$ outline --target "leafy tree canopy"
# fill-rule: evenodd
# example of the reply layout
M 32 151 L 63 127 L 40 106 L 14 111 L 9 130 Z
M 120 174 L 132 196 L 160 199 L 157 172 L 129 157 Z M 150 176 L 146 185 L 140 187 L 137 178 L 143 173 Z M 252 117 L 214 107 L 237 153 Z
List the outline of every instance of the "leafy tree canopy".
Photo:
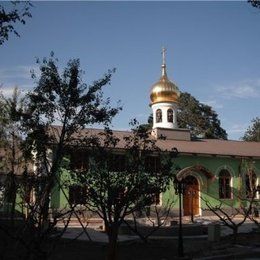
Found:
M 253 7 L 260 8 L 260 1 L 258 0 L 248 0 L 248 1 Z
M 57 177 L 63 162 L 65 152 L 71 145 L 73 140 L 78 138 L 83 128 L 91 124 L 109 125 L 114 117 L 121 109 L 119 105 L 112 107 L 109 98 L 105 98 L 103 94 L 103 88 L 110 84 L 111 78 L 114 70 L 108 72 L 101 78 L 90 84 L 85 84 L 79 60 L 75 59 L 70 60 L 63 70 L 59 68 L 57 60 L 52 52 L 50 57 L 36 60 L 40 71 L 39 76 L 34 73 L 31 74 L 37 86 L 21 100 L 19 96 L 19 92 L 16 88 L 11 98 L 0 97 L 0 117 L 5 143 L 3 149 L 11 151 L 10 157 L 11 175 L 4 187 L 5 197 L 0 199 L 10 198 L 13 213 L 15 211 L 17 191 L 27 204 L 27 219 L 26 224 L 31 233 L 25 237 L 30 239 L 30 247 L 26 248 L 26 258 L 41 259 L 46 259 L 47 251 L 44 243 L 52 232 L 58 218 L 65 214 L 64 209 L 50 221 L 50 199 L 54 186 L 61 188 L 65 197 L 67 196 L 62 187 L 60 181 Z M 16 166 L 21 166 L 20 153 L 25 162 L 22 171 L 22 182 L 16 182 Z M 76 216 L 84 229 L 74 205 L 69 204 L 69 212 Z M 19 235 L 24 245 L 23 234 L 29 230 L 24 228 Z M 32 169 L 29 159 L 34 161 L 38 168 Z M 34 201 L 30 200 L 30 193 L 34 189 Z
M 32 17 L 30 11 L 30 7 L 33 5 L 27 1 L 23 2 L 19 1 L 14 1 L 8 4 L 11 5 L 10 11 L 1 4 L 0 5 L 0 45 L 1 45 L 6 41 L 8 40 L 9 36 L 9 34 L 13 32 L 13 33 L 19 37 L 21 36 L 19 34 L 13 25 L 17 22 L 21 22 L 19 23 L 24 24 L 26 23 L 25 19 L 28 17 Z
M 96 123 L 101 124 L 109 124 L 113 118 L 122 108 L 118 106 L 114 108 L 110 106 L 110 99 L 103 98 L 103 87 L 109 84 L 114 70 L 110 71 L 101 78 L 90 85 L 85 84 L 82 78 L 83 72 L 80 67 L 80 63 L 78 59 L 74 59 L 69 61 L 66 68 L 61 73 L 58 67 L 58 60 L 54 57 L 54 53 L 51 53 L 50 58 L 36 61 L 40 68 L 40 75 L 39 79 L 33 72 L 32 76 L 36 81 L 37 87 L 26 96 L 25 102 L 27 111 L 23 116 L 23 124 L 28 135 L 27 141 L 31 140 L 31 144 L 37 149 L 37 153 L 40 157 L 41 151 L 45 154 L 46 140 L 50 140 L 48 134 L 48 129 L 51 125 L 56 124 L 61 126 L 61 131 L 58 136 L 59 138 L 53 141 L 63 147 L 65 143 L 69 142 L 73 134 L 76 133 L 87 125 Z
M 4 127 L 5 123 L 4 108 L 4 102 L 3 97 L 4 96 L 0 95 L 0 147 L 1 147 L 3 142 L 4 136 Z
M 12 97 L 8 98 L 5 97 L 1 91 L 0 94 L 0 147 L 8 143 L 8 136 L 10 132 L 10 128 L 12 127 L 13 123 L 18 122 L 20 118 L 19 117 L 19 113 L 21 112 L 23 100 L 20 97 L 20 93 L 17 87 L 15 87 L 13 91 Z
M 209 139 L 211 138 L 216 139 L 227 139 L 227 134 L 225 130 L 221 126 L 221 124 L 217 114 L 210 106 L 199 102 L 197 99 L 190 94 L 186 92 L 181 94 L 179 101 L 178 120 L 178 124 L 180 128 L 187 128 L 191 130 L 191 134 L 196 137 L 201 137 Z
M 0 132 L 0 148 L 4 148 L 5 152 L 5 163 L 9 163 L 10 159 L 9 157 L 13 157 L 19 154 L 16 152 L 11 152 L 12 150 L 16 150 L 21 139 L 21 133 L 19 132 L 20 120 L 20 115 L 23 108 L 23 98 L 20 97 L 20 92 L 17 87 L 15 87 L 12 96 L 7 98 L 1 93 L 0 94 Z M 10 152 L 13 155 L 8 156 Z
M 247 141 L 253 141 L 260 142 L 260 119 L 258 116 L 251 121 L 253 125 L 249 126 L 244 135 L 242 138 L 242 140 Z
M 154 202 L 155 195 L 165 191 L 169 186 L 173 179 L 174 173 L 173 159 L 177 154 L 177 152 L 171 151 L 166 152 L 157 147 L 155 139 L 149 139 L 149 134 L 144 128 L 136 126 L 131 132 L 122 137 L 115 136 L 112 130 L 106 128 L 105 131 L 98 134 L 89 139 L 85 147 L 88 147 L 89 164 L 87 169 L 83 170 L 77 169 L 72 176 L 74 184 L 81 185 L 86 191 L 86 200 L 81 202 L 88 210 L 93 212 L 101 217 L 104 221 L 109 241 L 107 259 L 116 259 L 116 246 L 118 233 L 118 229 L 125 220 L 127 216 L 134 214 L 134 212 L 143 210 Z M 124 153 L 119 154 L 112 151 L 111 148 L 120 148 L 119 144 L 123 144 Z M 156 157 L 151 155 L 156 154 Z
M 6 143 L 5 147 L 10 144 L 11 146 L 11 159 L 12 173 L 16 172 L 13 166 L 21 165 L 18 156 L 21 150 L 24 151 L 23 157 L 25 164 L 22 172 L 23 176 L 22 182 L 14 182 L 15 178 L 15 174 L 11 174 L 10 185 L 5 185 L 6 195 L 11 198 L 12 206 L 12 210 L 14 213 L 16 202 L 15 197 L 17 192 L 26 201 L 28 213 L 26 224 L 30 231 L 30 235 L 26 235 L 26 239 L 30 237 L 30 247 L 26 248 L 26 258 L 41 259 L 46 259 L 47 252 L 45 244 L 57 221 L 58 216 L 64 215 L 66 212 L 62 211 L 54 217 L 51 224 L 49 212 L 50 200 L 53 189 L 56 186 L 62 189 L 65 198 L 67 195 L 63 190 L 60 181 L 57 177 L 63 162 L 65 151 L 71 144 L 74 139 L 77 139 L 81 129 L 89 125 L 95 124 L 108 125 L 116 114 L 121 110 L 121 106 L 113 107 L 110 103 L 110 99 L 103 96 L 103 88 L 110 83 L 112 75 L 114 71 L 108 71 L 102 78 L 97 80 L 90 84 L 86 84 L 83 79 L 83 73 L 78 59 L 73 59 L 69 61 L 63 70 L 59 68 L 58 61 L 51 52 L 51 57 L 37 60 L 40 72 L 39 76 L 32 72 L 32 76 L 37 86 L 25 96 L 21 106 L 18 97 L 18 91 L 15 91 L 12 98 L 2 98 L 0 105 L 3 105 L 4 111 L 0 111 L 3 120 L 10 119 L 6 122 L 4 130 L 10 134 L 6 136 L 12 141 Z M 74 211 L 75 206 L 70 205 L 69 211 L 80 220 L 77 211 Z M 32 169 L 29 159 L 34 161 L 38 168 Z M 33 188 L 34 192 L 34 201 L 30 200 L 30 193 Z M 22 139 L 15 138 L 19 130 L 21 130 Z M 19 151 L 14 145 L 19 141 Z M 20 239 L 24 239 L 23 232 Z M 85 228 L 81 222 L 82 228 Z M 54 127 L 55 124 L 60 126 Z

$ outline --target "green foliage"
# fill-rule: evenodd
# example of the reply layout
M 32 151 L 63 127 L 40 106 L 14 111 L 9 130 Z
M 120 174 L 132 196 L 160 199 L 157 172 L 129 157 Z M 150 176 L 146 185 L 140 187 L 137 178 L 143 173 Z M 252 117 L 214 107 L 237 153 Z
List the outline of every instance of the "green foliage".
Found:
M 19 23 L 24 24 L 26 23 L 25 19 L 28 18 L 32 17 L 30 11 L 30 7 L 33 5 L 27 1 L 23 2 L 19 1 L 14 1 L 8 4 L 12 6 L 11 10 L 7 11 L 7 8 L 0 4 L 0 45 L 1 45 L 6 41 L 9 39 L 9 34 L 13 32 L 16 36 L 20 37 L 19 33 L 18 33 L 14 27 L 15 22 L 21 22 Z
M 3 145 L 4 139 L 4 133 L 5 119 L 4 106 L 4 102 L 3 97 L 4 96 L 0 95 L 0 149 Z
M 111 130 L 107 129 L 92 141 L 92 146 L 89 142 L 87 146 L 92 148 L 89 151 L 89 169 L 75 172 L 74 177 L 77 184 L 87 188 L 87 194 L 86 207 L 90 210 L 96 212 L 105 221 L 106 225 L 111 226 L 115 223 L 116 225 L 120 225 L 126 216 L 134 212 L 152 204 L 155 194 L 164 192 L 169 185 L 174 173 L 172 169 L 172 156 L 165 154 L 162 157 L 162 152 L 156 145 L 154 140 L 149 139 L 149 135 L 145 129 L 138 127 L 129 134 L 119 139 Z M 115 151 L 122 142 L 124 143 L 123 148 L 123 153 L 116 154 Z M 153 159 L 150 164 L 151 168 L 147 163 L 149 159 Z
M 107 127 L 102 132 L 91 135 L 86 135 L 81 144 L 81 148 L 84 146 L 88 156 L 84 155 L 84 160 L 88 160 L 88 164 L 87 169 L 78 168 L 71 171 L 71 179 L 67 178 L 67 185 L 71 185 L 72 190 L 76 189 L 79 196 L 72 206 L 79 204 L 86 207 L 86 209 L 100 216 L 104 221 L 109 241 L 108 252 L 108 259 L 115 259 L 118 229 L 127 216 L 143 209 L 153 203 L 156 195 L 166 191 L 169 186 L 174 174 L 172 159 L 176 154 L 175 150 L 163 153 L 156 145 L 156 140 L 150 138 L 150 134 L 145 127 L 140 127 L 135 120 L 131 123 L 133 127 L 132 132 L 123 136 L 114 134 L 114 132 Z M 71 148 L 72 153 L 76 151 Z
M 260 8 L 260 1 L 258 0 L 248 0 L 248 1 L 253 7 Z
M 1 92 L 0 97 L 0 102 L 1 110 L 0 119 L 1 123 L 0 136 L 0 146 L 4 152 L 5 156 L 4 167 L 6 172 L 18 170 L 18 165 L 21 160 L 21 154 L 19 151 L 20 145 L 22 141 L 21 137 L 20 126 L 21 114 L 23 110 L 23 98 L 21 98 L 20 92 L 17 87 L 13 89 L 13 93 L 11 97 L 5 97 Z
M 199 101 L 188 93 L 185 92 L 181 94 L 179 101 L 178 122 L 179 128 L 187 128 L 191 130 L 191 134 L 196 137 L 201 137 L 209 139 L 209 138 L 218 139 L 227 139 L 227 134 L 225 130 L 220 126 L 220 121 L 216 112 L 209 106 L 199 102 Z
M 114 116 L 118 113 L 121 107 L 114 108 L 110 106 L 110 100 L 104 98 L 102 89 L 105 85 L 110 84 L 112 74 L 115 70 L 109 71 L 102 79 L 95 81 L 91 86 L 84 83 L 82 78 L 83 72 L 80 67 L 80 63 L 78 59 L 74 59 L 69 61 L 66 68 L 60 73 L 59 69 L 57 64 L 58 60 L 54 58 L 53 52 L 49 59 L 37 60 L 39 66 L 41 75 L 38 81 L 35 72 L 31 75 L 36 81 L 37 87 L 26 96 L 26 105 L 27 111 L 23 116 L 23 125 L 25 130 L 28 134 L 27 139 L 27 148 L 36 149 L 38 157 L 42 156 L 46 157 L 46 152 L 47 146 L 51 143 L 55 143 L 58 149 L 55 156 L 61 157 L 61 151 L 66 143 L 70 142 L 73 134 L 77 133 L 87 125 L 96 123 L 105 124 L 109 124 Z M 53 124 L 61 125 L 58 132 L 51 135 L 49 133 Z
M 23 108 L 23 100 L 20 96 L 18 88 L 14 88 L 12 97 L 6 99 L 1 93 L 2 108 L 2 112 L 1 116 L 3 124 L 1 128 L 2 128 L 2 134 L 1 139 L 2 151 L 4 155 L 4 159 L 2 165 L 0 165 L 0 170 L 6 174 L 6 177 L 3 184 L 4 188 L 4 201 L 10 203 L 11 207 L 9 211 L 12 222 L 14 221 L 17 193 L 19 187 L 16 176 L 21 174 L 25 165 L 24 162 L 23 157 L 20 151 L 20 147 L 22 140 L 20 133 L 20 115 Z
M 20 116 L 23 110 L 24 104 L 23 105 L 24 100 L 21 96 L 21 94 L 20 90 L 16 87 L 13 89 L 13 93 L 11 98 L 3 98 L 5 102 L 5 116 L 7 117 L 6 121 L 18 122 L 21 119 Z
M 50 217 L 50 200 L 52 192 L 56 187 L 63 190 L 64 185 L 60 181 L 61 173 L 64 179 L 69 179 L 68 161 L 64 159 L 67 148 L 71 146 L 72 142 L 79 139 L 80 131 L 88 125 L 97 123 L 104 125 L 108 125 L 121 108 L 110 106 L 110 100 L 103 97 L 103 88 L 110 83 L 114 70 L 110 71 L 101 78 L 90 85 L 85 84 L 82 77 L 83 73 L 78 59 L 70 60 L 62 72 L 58 67 L 58 61 L 51 52 L 50 57 L 42 60 L 37 60 L 40 70 L 39 78 L 33 71 L 32 76 L 37 86 L 25 96 L 23 104 L 20 106 L 17 89 L 11 99 L 2 99 L 5 111 L 1 113 L 2 119 L 6 121 L 4 132 L 7 138 L 7 145 L 11 145 L 11 167 L 9 182 L 5 184 L 5 197 L 12 200 L 12 212 L 15 213 L 16 196 L 18 192 L 23 201 L 27 214 L 26 227 L 18 234 L 22 241 L 24 229 L 29 228 L 30 234 L 30 247 L 25 247 L 26 253 L 26 258 L 43 259 L 41 255 L 47 256 L 46 252 L 53 249 L 46 249 L 45 243 L 51 235 L 53 239 L 53 230 L 58 221 L 68 215 L 72 217 L 72 213 L 80 220 L 73 206 L 69 203 L 70 208 L 66 210 L 57 212 Z M 21 166 L 20 162 L 16 160 L 22 149 L 16 149 L 17 141 L 22 141 L 25 161 L 24 170 L 20 176 L 19 187 L 15 181 L 17 172 L 14 166 Z M 21 129 L 23 139 L 16 138 Z M 30 158 L 37 169 L 32 168 L 32 163 L 27 163 Z M 34 199 L 30 199 L 33 191 Z
M 107 125 L 118 112 L 122 108 L 118 107 L 115 108 L 110 106 L 110 100 L 103 97 L 103 87 L 110 83 L 111 78 L 113 71 L 109 71 L 104 77 L 88 86 L 82 79 L 83 72 L 80 67 L 80 63 L 78 59 L 70 60 L 62 72 L 58 68 L 58 61 L 51 52 L 50 58 L 36 61 L 40 69 L 40 74 L 39 79 L 33 71 L 31 76 L 35 79 L 37 86 L 25 96 L 25 109 L 22 114 L 22 128 L 24 132 L 25 140 L 23 149 L 26 159 L 32 159 L 37 165 L 37 169 L 34 174 L 40 183 L 39 195 L 35 204 L 38 211 L 38 225 L 39 233 L 43 233 L 49 217 L 49 209 L 50 195 L 54 187 L 60 185 L 58 176 L 63 165 L 66 148 L 70 146 L 72 142 L 79 139 L 80 132 L 86 125 L 97 123 Z
M 260 119 L 258 116 L 251 121 L 253 125 L 249 126 L 244 135 L 242 138 L 242 140 L 247 141 L 251 141 L 260 142 Z

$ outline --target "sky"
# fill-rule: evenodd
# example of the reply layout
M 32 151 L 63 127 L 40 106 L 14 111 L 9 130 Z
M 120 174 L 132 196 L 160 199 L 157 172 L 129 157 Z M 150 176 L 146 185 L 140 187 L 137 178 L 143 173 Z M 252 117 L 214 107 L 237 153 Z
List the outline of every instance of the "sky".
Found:
M 14 85 L 26 91 L 36 86 L 30 75 L 31 68 L 37 71 L 36 58 L 48 57 L 52 50 L 59 61 L 59 66 L 61 70 L 71 58 L 80 58 L 81 67 L 85 72 L 84 79 L 86 83 L 90 84 L 95 80 L 100 78 L 110 69 L 116 68 L 116 73 L 113 75 L 111 85 L 105 89 L 105 95 L 111 98 L 113 104 L 120 100 L 123 107 L 122 112 L 113 120 L 113 128 L 121 130 L 129 129 L 129 121 L 135 117 L 140 123 L 145 123 L 151 111 L 149 95 L 151 86 L 160 78 L 162 61 L 161 50 L 163 46 L 167 49 L 166 58 L 168 76 L 179 88 L 183 92 L 188 92 L 201 102 L 211 105 L 218 114 L 223 128 L 227 131 L 229 140 L 238 140 L 244 133 L 253 118 L 260 116 L 260 9 L 253 8 L 246 2 L 216 2 L 212 1 L 192 2 L 155 2 L 68 2 L 34 2 L 31 10 L 32 18 L 27 20 L 26 25 L 15 25 L 21 37 L 11 36 L 0 48 L 0 83 L 5 94 L 10 94 Z M 0 2 L 7 8 L 8 2 Z

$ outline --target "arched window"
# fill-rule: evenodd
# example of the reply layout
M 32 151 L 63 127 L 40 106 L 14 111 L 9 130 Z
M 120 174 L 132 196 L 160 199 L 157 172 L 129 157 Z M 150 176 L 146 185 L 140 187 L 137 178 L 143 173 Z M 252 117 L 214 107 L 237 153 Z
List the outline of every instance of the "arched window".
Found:
M 251 198 L 253 195 L 255 196 L 256 194 L 253 194 L 255 189 L 256 189 L 256 182 L 257 178 L 255 173 L 253 172 L 249 174 L 246 174 L 246 196 L 247 198 Z
M 219 198 L 222 199 L 231 199 L 231 177 L 230 173 L 226 170 L 221 170 L 221 172 L 219 174 Z
M 172 124 L 173 120 L 173 110 L 172 109 L 168 109 L 167 112 L 167 118 L 168 122 L 171 122 Z
M 156 112 L 156 123 L 162 122 L 162 110 L 161 109 L 157 109 Z

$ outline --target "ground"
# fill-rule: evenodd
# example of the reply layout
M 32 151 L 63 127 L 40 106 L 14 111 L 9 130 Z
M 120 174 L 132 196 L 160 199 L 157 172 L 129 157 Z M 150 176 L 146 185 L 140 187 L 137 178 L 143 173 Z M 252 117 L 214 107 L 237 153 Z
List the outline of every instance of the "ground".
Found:
M 230 237 L 228 236 L 216 243 L 209 242 L 205 239 L 185 239 L 184 244 L 185 254 L 188 259 L 236 259 L 244 259 L 248 258 L 253 259 L 260 259 L 260 234 L 246 234 L 242 233 L 238 236 L 237 245 L 232 245 Z M 146 244 L 139 241 L 127 241 L 119 243 L 118 252 L 118 260 L 163 260 L 178 259 L 177 254 L 177 239 L 153 239 Z M 64 259 L 62 260 L 71 259 L 75 259 L 82 260 L 80 259 L 96 260 L 105 259 L 106 244 L 98 242 L 92 243 L 85 241 L 63 239 L 59 244 L 54 253 L 51 259 Z
M 205 238 L 184 238 L 184 247 L 186 259 L 260 259 L 260 233 L 240 233 L 238 236 L 237 243 L 233 246 L 231 237 L 229 236 L 222 238 L 220 242 L 210 242 Z M 147 244 L 136 240 L 119 242 L 118 249 L 118 260 L 163 260 L 178 259 L 177 253 L 178 243 L 178 239 L 166 238 L 155 239 L 150 239 Z M 66 239 L 62 238 L 58 243 L 53 253 L 49 259 L 54 260 L 87 260 L 101 260 L 106 258 L 106 248 L 107 244 L 103 242 L 91 242 L 84 240 L 78 240 Z M 17 259 L 22 259 L 18 252 L 20 250 L 8 249 L 2 244 L 5 248 L 5 254 L 3 254 L 2 247 L 0 259 L 12 260 Z
M 184 236 L 184 249 L 186 259 L 260 259 L 260 232 L 252 232 L 252 227 L 256 227 L 252 223 L 247 222 L 240 228 L 240 232 L 234 245 L 232 237 L 229 227 L 221 226 L 221 239 L 217 242 L 211 242 L 207 240 L 207 235 L 191 235 Z M 99 260 L 106 259 L 107 238 L 105 233 L 89 228 L 87 229 L 94 242 L 88 241 L 87 236 L 82 234 L 82 229 L 78 227 L 69 227 L 61 240 L 57 244 L 52 254 L 48 259 L 54 260 L 86 260 Z M 176 232 L 175 236 L 165 236 L 163 237 L 155 236 L 149 239 L 147 243 L 142 242 L 137 236 L 120 235 L 118 246 L 118 260 L 163 260 L 178 259 L 178 241 Z M 0 228 L 0 259 L 14 260 L 15 259 L 27 259 L 22 257 L 24 252 L 17 241 L 8 237 Z M 46 249 L 50 248 L 49 241 L 46 245 Z M 210 220 L 203 219 L 204 224 Z

